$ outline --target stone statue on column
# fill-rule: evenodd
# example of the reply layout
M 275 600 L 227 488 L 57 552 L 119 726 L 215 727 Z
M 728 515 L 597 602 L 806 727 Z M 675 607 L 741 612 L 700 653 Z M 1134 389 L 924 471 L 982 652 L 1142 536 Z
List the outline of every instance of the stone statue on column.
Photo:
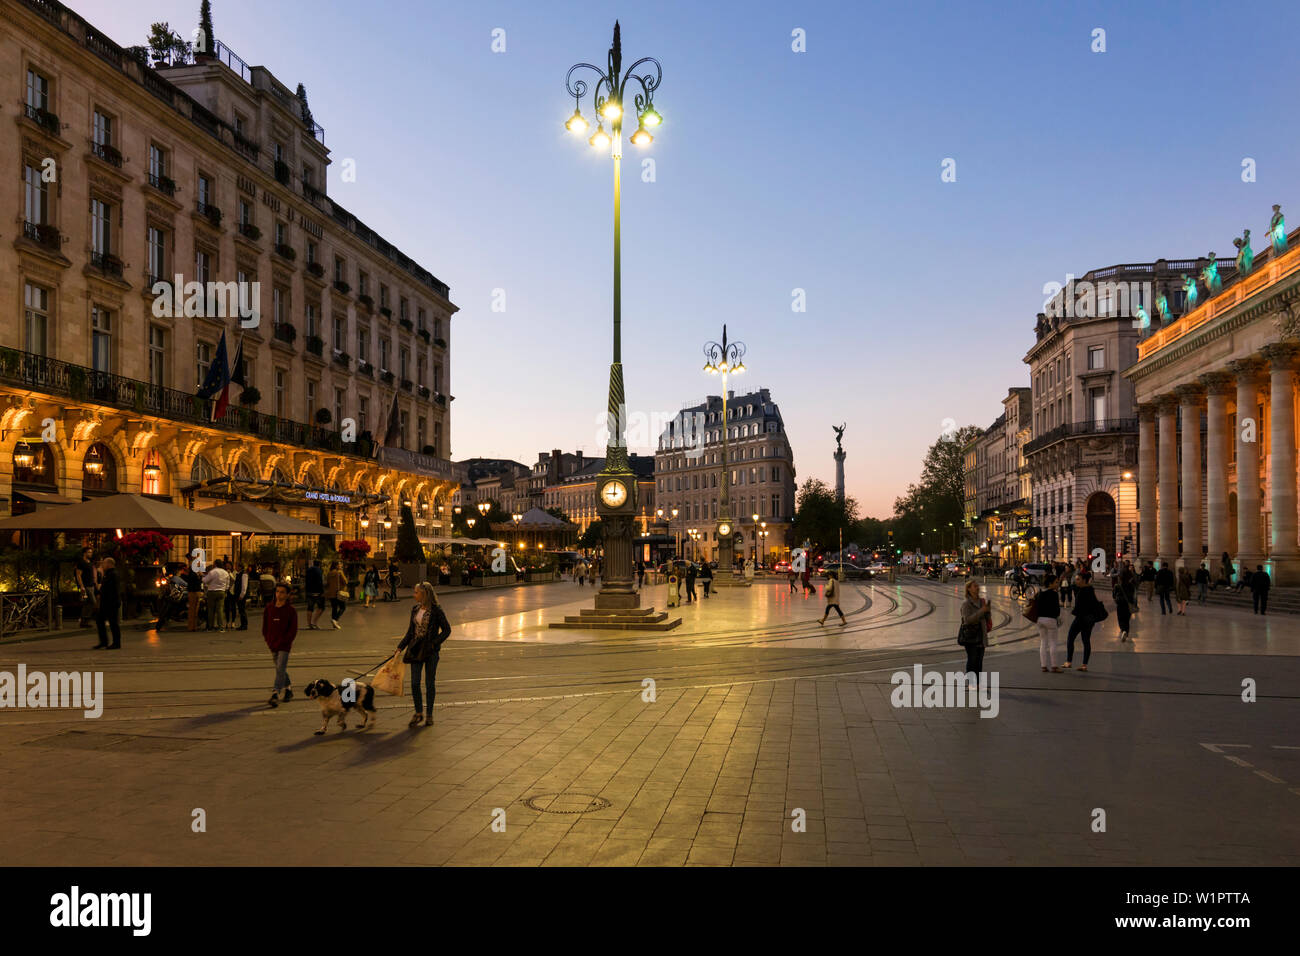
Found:
M 839 426 L 832 426 L 832 430 L 836 433 L 837 447 L 833 457 L 836 463 L 836 482 L 835 489 L 837 501 L 842 503 L 845 498 L 844 462 L 847 456 L 842 447 L 842 437 L 846 427 L 846 422 Z

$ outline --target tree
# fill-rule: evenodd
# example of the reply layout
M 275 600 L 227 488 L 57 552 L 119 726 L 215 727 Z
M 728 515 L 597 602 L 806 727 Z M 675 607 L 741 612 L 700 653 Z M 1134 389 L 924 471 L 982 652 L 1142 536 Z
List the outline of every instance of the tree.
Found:
M 403 505 L 400 514 L 398 534 L 393 555 L 400 561 L 405 562 L 421 562 L 425 559 L 423 549 L 419 541 L 412 512 L 409 506 Z
M 297 86 L 296 95 L 300 105 L 300 112 L 302 121 L 309 129 L 314 127 L 314 120 L 308 103 L 307 96 L 304 84 L 300 82 Z
M 152 23 L 147 43 L 155 68 L 161 64 L 172 65 L 181 65 L 192 61 L 192 45 L 171 29 L 169 23 L 164 21 Z
M 215 35 L 213 29 L 210 0 L 202 0 L 200 8 L 199 41 L 199 52 L 208 55 L 215 55 Z
M 603 519 L 597 517 L 585 530 L 578 539 L 578 547 L 584 549 L 595 549 L 603 546 Z
M 857 520 L 858 505 L 851 496 L 846 496 L 843 502 L 839 501 L 833 490 L 822 480 L 810 477 L 801 486 L 797 496 L 796 509 L 792 527 L 793 541 L 799 544 L 806 540 L 816 547 L 827 548 L 838 548 L 842 531 L 845 545 L 851 540 L 850 530 Z
M 895 500 L 893 525 L 896 547 L 939 551 L 941 544 L 956 544 L 964 519 L 965 484 L 964 479 L 964 446 L 982 432 L 977 426 L 964 426 L 949 437 L 941 437 L 928 449 L 922 464 L 920 484 L 909 485 L 906 493 Z M 949 527 L 950 523 L 953 529 L 949 541 Z
M 569 517 L 561 507 L 550 507 L 543 510 L 547 513 L 556 518 L 567 523 L 573 523 Z

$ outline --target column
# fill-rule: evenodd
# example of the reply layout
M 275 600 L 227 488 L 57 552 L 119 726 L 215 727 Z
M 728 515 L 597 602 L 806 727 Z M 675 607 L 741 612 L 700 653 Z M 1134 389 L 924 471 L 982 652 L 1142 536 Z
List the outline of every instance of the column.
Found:
M 1157 400 L 1158 418 L 1158 525 L 1157 548 L 1162 567 L 1167 564 L 1172 566 L 1178 557 L 1178 522 L 1179 516 L 1178 493 L 1178 467 L 1176 442 L 1178 401 L 1176 397 L 1165 395 Z
M 1238 552 L 1236 559 L 1238 574 L 1243 563 L 1253 568 L 1264 560 L 1261 536 L 1261 502 L 1259 464 L 1258 424 L 1255 420 L 1262 363 L 1254 359 L 1246 359 L 1230 363 L 1230 368 L 1236 377 L 1237 428 L 1235 436 L 1237 455 Z M 1250 441 L 1244 440 L 1248 430 L 1242 424 L 1247 419 L 1251 419 Z
M 1274 584 L 1289 585 L 1300 582 L 1300 547 L 1297 540 L 1297 452 L 1295 432 L 1295 370 L 1300 348 L 1291 343 L 1277 343 L 1265 347 L 1262 352 L 1268 362 L 1270 382 L 1270 453 L 1269 480 L 1272 516 L 1272 531 L 1270 545 L 1271 572 Z
M 1202 559 L 1202 531 L 1200 414 L 1205 401 L 1204 389 L 1198 384 L 1188 384 L 1176 387 L 1182 415 L 1182 461 L 1181 468 L 1182 502 L 1181 513 L 1183 545 L 1183 565 L 1194 574 Z
M 1234 378 L 1226 372 L 1215 372 L 1200 376 L 1199 381 L 1206 388 L 1207 445 L 1206 451 L 1207 467 L 1206 471 L 1208 552 L 1212 577 L 1216 574 L 1221 555 L 1229 549 L 1230 536 L 1228 487 L 1229 437 L 1227 405 L 1229 392 L 1234 386 Z
M 1156 406 L 1148 403 L 1138 406 L 1139 427 L 1138 470 L 1139 517 L 1139 541 L 1136 542 L 1139 560 L 1144 564 L 1152 562 L 1156 557 L 1157 499 L 1157 452 L 1155 426 Z

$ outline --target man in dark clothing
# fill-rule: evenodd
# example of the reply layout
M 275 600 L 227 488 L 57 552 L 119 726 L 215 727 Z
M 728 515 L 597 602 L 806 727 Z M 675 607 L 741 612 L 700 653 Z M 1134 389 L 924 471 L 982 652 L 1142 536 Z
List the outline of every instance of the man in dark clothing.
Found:
M 686 568 L 686 600 L 688 604 L 696 598 L 695 584 L 697 573 L 693 563 Z
M 91 559 L 94 550 L 89 546 L 85 546 L 81 551 L 75 567 L 76 582 L 80 594 L 81 604 L 79 615 L 79 627 L 86 627 L 95 615 L 94 597 L 95 591 L 95 574 Z
M 1250 582 L 1253 601 L 1253 613 L 1266 614 L 1268 596 L 1271 585 L 1271 576 L 1258 564 L 1255 572 L 1251 575 Z
M 710 564 L 706 562 L 703 566 L 700 573 L 702 584 L 704 598 L 708 598 L 713 577 L 712 569 Z
M 228 609 L 227 616 L 228 621 L 233 621 L 236 611 L 241 622 L 236 630 L 247 630 L 248 625 L 247 612 L 247 602 L 250 591 L 254 584 L 255 579 L 251 565 L 246 565 L 243 571 L 238 573 L 233 573 L 230 591 L 228 593 L 228 602 L 233 602 L 233 610 Z
M 121 600 L 118 575 L 115 568 L 115 561 L 111 558 L 104 558 L 102 562 L 102 577 L 100 583 L 96 623 L 99 639 L 95 649 L 120 649 L 121 645 L 120 619 L 121 615 Z M 110 630 L 112 635 L 112 644 L 108 643 L 108 634 Z
M 276 586 L 274 603 L 264 609 L 262 621 L 262 633 L 276 667 L 276 673 L 273 691 L 268 702 L 271 707 L 277 707 L 280 692 L 283 688 L 286 703 L 293 698 L 287 667 L 288 657 L 298 629 L 297 611 L 289 600 L 288 586 L 282 583 Z
M 643 561 L 637 561 L 637 588 L 640 589 L 644 586 L 645 574 L 646 573 L 645 564 Z
M 1195 574 L 1195 582 L 1197 586 L 1197 598 L 1198 604 L 1203 605 L 1206 603 L 1208 590 L 1211 584 L 1211 575 L 1206 565 L 1203 561 Z
M 305 579 L 306 608 L 308 620 L 307 629 L 317 629 L 316 620 L 323 614 L 325 606 L 324 589 L 324 573 L 319 559 L 313 562 L 307 569 Z
M 1152 601 L 1156 573 L 1153 563 L 1149 561 L 1143 566 L 1140 577 L 1140 581 L 1144 586 L 1146 591 L 1148 603 Z
M 1173 571 L 1168 562 L 1162 561 L 1160 569 L 1155 573 L 1154 581 L 1155 589 L 1159 597 L 1162 616 L 1173 611 L 1171 593 L 1176 583 Z
M 184 577 L 186 588 L 188 606 L 187 611 L 187 630 L 192 632 L 199 630 L 199 613 L 202 600 L 202 579 L 192 566 L 187 565 Z

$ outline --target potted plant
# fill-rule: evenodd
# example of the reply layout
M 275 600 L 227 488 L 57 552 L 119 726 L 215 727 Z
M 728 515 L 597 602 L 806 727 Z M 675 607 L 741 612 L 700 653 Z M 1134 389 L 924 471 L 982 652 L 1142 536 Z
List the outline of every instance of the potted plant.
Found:
M 418 539 L 412 512 L 409 506 L 403 505 L 400 515 L 397 539 L 393 554 L 400 565 L 403 585 L 411 585 L 427 579 L 427 563 L 423 548 Z
M 358 593 L 358 586 L 360 582 L 360 576 L 365 560 L 371 549 L 370 543 L 362 539 L 340 541 L 338 545 L 338 552 L 344 563 L 349 589 L 354 595 Z
M 125 586 L 130 586 L 137 600 L 147 597 L 156 597 L 161 587 L 159 583 L 164 577 L 160 564 L 162 557 L 171 550 L 172 542 L 168 536 L 156 531 L 135 531 L 127 534 L 117 541 L 117 552 L 124 566 L 118 573 Z
M 260 391 L 255 387 L 250 386 L 243 389 L 239 397 L 239 402 L 242 406 L 249 407 L 255 406 L 259 403 L 261 398 Z

